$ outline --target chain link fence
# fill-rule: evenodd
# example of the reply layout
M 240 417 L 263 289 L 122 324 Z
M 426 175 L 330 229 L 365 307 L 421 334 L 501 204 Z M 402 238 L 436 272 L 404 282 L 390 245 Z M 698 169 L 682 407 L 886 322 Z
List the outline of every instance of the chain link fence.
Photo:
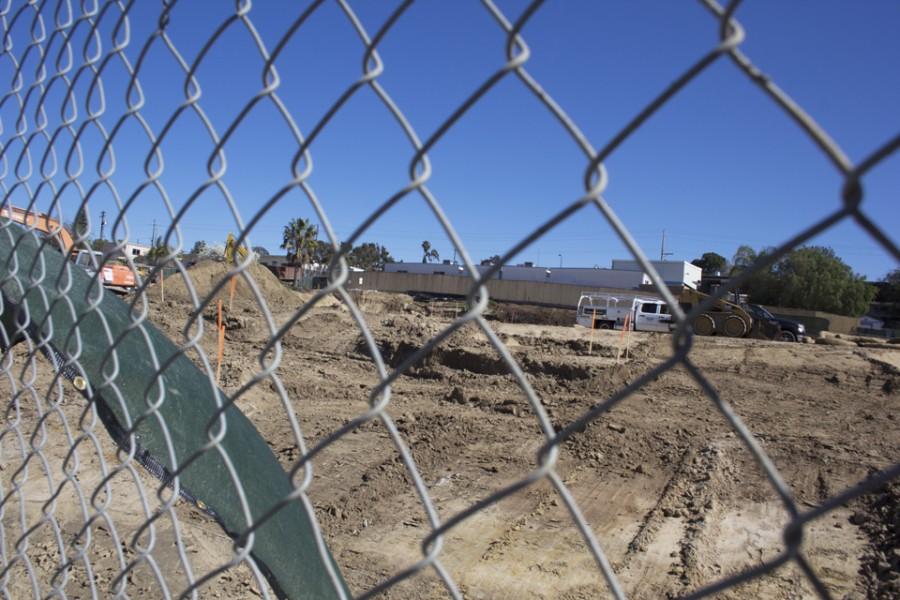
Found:
M 763 471 L 789 517 L 780 553 L 689 592 L 688 597 L 708 597 L 769 574 L 788 562 L 799 568 L 818 597 L 831 595 L 803 552 L 804 534 L 811 522 L 900 476 L 900 462 L 808 508 L 797 501 L 774 463 L 729 402 L 692 359 L 691 318 L 791 250 L 843 221 L 854 221 L 894 259 L 900 259 L 898 245 L 866 214 L 862 182 L 867 173 L 900 148 L 899 134 L 855 165 L 810 115 L 758 69 L 740 47 L 744 37 L 735 1 L 723 7 L 710 0 L 702 3 L 720 27 L 708 50 L 598 149 L 527 68 L 530 52 L 522 28 L 540 17 L 541 0 L 532 2 L 518 15 L 506 15 L 490 0 L 482 1 L 507 47 L 495 70 L 431 132 L 417 132 L 379 78 L 385 69 L 378 47 L 401 28 L 412 0 L 401 2 L 377 31 L 367 31 L 348 0 L 336 2 L 359 38 L 363 72 L 306 132 L 278 93 L 286 74 L 275 66 L 323 4 L 321 0 L 291 10 L 291 24 L 279 40 L 264 40 L 254 23 L 255 6 L 243 1 L 189 57 L 167 31 L 176 2 L 162 2 L 153 34 L 147 39 L 131 39 L 132 1 L 4 2 L 0 10 L 3 33 L 2 62 L 7 82 L 0 103 L 4 116 L 0 154 L 4 210 L 14 206 L 53 217 L 48 239 L 36 224 L 2 222 L 3 362 L 5 420 L 0 431 L 0 589 L 5 597 L 199 597 L 223 588 L 227 593 L 295 597 L 374 597 L 423 572 L 433 572 L 451 598 L 469 595 L 442 559 L 449 540 L 465 521 L 540 482 L 550 483 L 607 585 L 594 593 L 626 596 L 605 546 L 557 468 L 562 447 L 594 421 L 670 370 L 683 367 Z M 608 182 L 604 162 L 636 131 L 702 73 L 718 62 L 728 62 L 802 129 L 843 178 L 842 204 L 765 256 L 687 315 L 603 195 Z M 555 423 L 521 365 L 484 314 L 489 298 L 485 284 L 504 264 L 580 211 L 598 211 L 646 272 L 676 320 L 671 356 L 564 424 Z M 480 273 L 429 182 L 433 167 L 429 154 L 496 86 L 511 79 L 536 98 L 584 156 L 583 193 L 504 252 L 494 266 Z M 441 514 L 392 411 L 392 391 L 400 379 L 464 326 L 481 330 L 524 397 L 543 438 L 531 471 L 458 511 Z M 315 516 L 302 518 L 322 592 L 308 581 L 296 587 L 263 546 L 273 539 L 266 528 L 287 504 L 314 514 L 309 490 L 315 477 L 330 479 L 337 474 L 314 471 L 319 455 L 371 422 L 378 422 L 394 447 L 427 522 L 419 560 L 350 593 Z M 354 280 L 344 256 L 390 209 L 408 197 L 421 199 L 439 222 L 472 282 L 465 311 L 395 364 L 386 359 L 352 291 Z M 192 274 L 177 258 L 184 249 L 180 224 L 208 192 L 222 199 L 237 222 L 237 245 L 247 244 L 260 220 L 291 193 L 305 196 L 335 254 L 326 288 L 312 292 L 285 322 L 276 323 L 252 260 L 240 260 L 207 294 L 198 293 Z M 329 199 L 317 197 L 311 182 L 316 141 L 353 97 L 365 94 L 373 96 L 409 142 L 408 183 L 382 202 L 343 240 L 331 228 Z M 283 382 L 284 340 L 319 304 L 336 295 L 348 307 L 379 380 L 368 393 L 368 407 L 310 444 L 304 440 L 302 403 Z M 64 247 L 60 224 L 75 221 L 101 195 L 113 199 L 119 211 L 111 216 L 115 246 L 99 258 L 98 273 L 130 242 L 129 212 L 145 190 L 154 190 L 170 220 L 161 236 L 171 249 L 154 271 L 139 281 L 117 330 L 109 292 L 100 286 L 100 274 L 81 284 L 70 262 L 47 259 L 53 241 Z M 258 104 L 275 111 L 293 138 L 292 170 L 278 193 L 261 200 L 255 214 L 241 215 L 227 182 L 226 146 Z M 233 409 L 262 385 L 276 395 L 292 440 L 288 485 L 260 499 L 242 474 L 242 445 L 229 445 L 229 434 L 242 427 Z M 202 342 L 232 281 L 249 289 L 267 330 L 253 377 L 227 394 L 216 391 L 221 375 Z M 261 61 L 262 84 L 231 123 L 214 123 L 207 110 L 220 99 L 202 93 L 202 61 L 230 30 L 249 34 Z M 211 144 L 205 182 L 183 201 L 172 201 L 164 184 L 163 145 L 188 115 L 197 121 Z M 212 407 L 189 444 L 169 410 L 187 400 L 166 371 L 187 355 L 198 365 Z M 157 273 L 174 266 L 170 287 L 181 285 L 193 309 L 178 320 L 183 334 L 174 351 L 163 351 L 152 333 Z M 155 130 L 141 112 L 154 87 L 141 85 L 154 61 L 166 59 L 182 70 L 181 102 L 162 127 Z M 123 131 L 135 125 L 151 149 L 144 155 L 129 154 Z M 222 478 L 205 484 L 193 468 L 213 456 Z M 143 169 L 140 181 L 130 186 L 118 177 L 129 161 Z M 127 388 L 129 367 L 148 377 L 145 388 Z M 215 503 L 224 488 L 233 490 L 234 515 Z M 88 250 L 90 227 L 75 234 L 74 247 Z M 127 347 L 132 333 L 141 338 L 139 359 Z M 104 329 L 102 343 L 92 345 L 91 336 Z M 107 75 L 115 68 L 126 75 L 118 80 Z

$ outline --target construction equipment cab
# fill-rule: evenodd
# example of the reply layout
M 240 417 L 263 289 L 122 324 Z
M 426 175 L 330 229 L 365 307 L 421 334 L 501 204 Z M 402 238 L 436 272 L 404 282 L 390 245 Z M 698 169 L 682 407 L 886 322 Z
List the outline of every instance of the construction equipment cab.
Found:
M 126 293 L 135 288 L 137 284 L 134 272 L 126 265 L 116 262 L 108 262 L 100 268 L 101 273 L 100 280 L 103 285 L 111 291 L 119 293 Z M 96 271 L 96 266 L 101 264 L 104 256 L 102 252 L 95 251 L 79 250 L 72 257 L 75 263 L 93 275 Z
M 666 303 L 660 299 L 631 297 L 621 298 L 607 294 L 588 292 L 583 292 L 579 300 L 576 317 L 576 323 L 585 327 L 599 329 L 626 329 L 639 331 L 670 332 L 672 325 L 672 319 Z

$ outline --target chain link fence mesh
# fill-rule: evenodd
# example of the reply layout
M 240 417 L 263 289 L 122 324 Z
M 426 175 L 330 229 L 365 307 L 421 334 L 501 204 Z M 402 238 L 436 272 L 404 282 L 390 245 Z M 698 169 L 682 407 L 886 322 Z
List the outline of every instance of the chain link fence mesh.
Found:
M 788 513 L 781 552 L 687 592 L 689 597 L 713 596 L 791 564 L 800 569 L 811 591 L 825 599 L 832 594 L 803 552 L 804 534 L 811 522 L 899 476 L 899 462 L 811 507 L 799 504 L 774 463 L 727 399 L 692 361 L 691 319 L 759 270 L 841 221 L 856 221 L 890 256 L 900 260 L 900 248 L 866 215 L 862 179 L 900 146 L 900 134 L 855 165 L 810 115 L 758 69 L 740 47 L 745 35 L 736 14 L 737 0 L 723 7 L 710 0 L 703 3 L 720 30 L 707 51 L 598 150 L 527 68 L 530 51 L 521 31 L 540 15 L 541 1 L 531 2 L 520 15 L 506 15 L 490 0 L 482 2 L 507 46 L 494 71 L 430 133 L 417 132 L 379 78 L 385 68 L 377 48 L 399 28 L 412 1 L 401 2 L 377 31 L 367 31 L 348 0 L 336 2 L 359 39 L 363 72 L 306 132 L 278 93 L 286 74 L 275 65 L 324 2 L 320 0 L 301 8 L 280 40 L 264 40 L 254 24 L 254 5 L 242 1 L 191 57 L 166 30 L 176 2 L 162 2 L 155 31 L 146 39 L 131 39 L 132 2 L 4 2 L 0 14 L 3 30 L 2 62 L 7 84 L 0 103 L 4 116 L 0 154 L 4 210 L 16 206 L 68 223 L 83 209 L 96 221 L 90 200 L 101 195 L 113 199 L 119 211 L 110 218 L 117 251 L 133 239 L 128 223 L 129 210 L 147 189 L 154 191 L 169 219 L 161 236 L 171 249 L 158 266 L 146 272 L 127 255 L 128 266 L 138 274 L 138 292 L 129 297 L 132 329 L 141 330 L 154 316 L 149 295 L 160 270 L 178 269 L 167 281 L 183 290 L 194 310 L 182 320 L 178 354 L 189 356 L 216 382 L 216 360 L 201 343 L 215 320 L 205 319 L 234 279 L 249 290 L 267 331 L 254 375 L 223 399 L 222 407 L 241 402 L 256 386 L 271 388 L 292 437 L 289 468 L 294 490 L 278 502 L 312 506 L 308 491 L 315 477 L 330 479 L 338 474 L 314 470 L 320 454 L 373 421 L 380 424 L 403 468 L 425 522 L 420 559 L 351 591 L 358 597 L 373 597 L 425 572 L 432 572 L 450 597 L 469 595 L 443 560 L 445 548 L 463 522 L 542 481 L 550 484 L 606 584 L 592 593 L 625 598 L 625 590 L 599 535 L 557 468 L 562 447 L 600 417 L 670 370 L 683 368 L 725 420 L 762 471 Z M 266 512 L 226 536 L 202 511 L 192 511 L 177 503 L 181 462 L 197 458 L 176 457 L 165 486 L 148 474 L 126 431 L 111 441 L 98 403 L 78 400 L 80 350 L 56 347 L 54 356 L 25 313 L 13 324 L 4 320 L 2 373 L 7 396 L 0 440 L 0 589 L 5 597 L 199 597 L 221 590 L 234 595 L 280 596 L 254 555 L 253 534 L 274 512 Z M 687 315 L 603 195 L 608 181 L 603 163 L 654 114 L 713 64 L 728 61 L 802 129 L 843 178 L 842 204 L 764 257 Z M 611 395 L 599 398 L 574 421 L 555 424 L 523 368 L 484 314 L 490 298 L 485 284 L 505 263 L 578 212 L 599 212 L 647 273 L 677 321 L 670 356 Z M 514 80 L 535 97 L 584 156 L 583 193 L 507 250 L 494 266 L 480 273 L 437 196 L 428 187 L 433 167 L 428 154 L 503 80 Z M 480 330 L 523 395 L 543 437 L 532 470 L 458 511 L 439 511 L 392 410 L 392 393 L 397 381 L 464 326 Z M 421 199 L 439 222 L 472 282 L 465 311 L 395 364 L 385 358 L 352 289 L 346 253 L 393 207 L 407 197 Z M 235 217 L 238 245 L 249 242 L 255 227 L 271 208 L 299 191 L 306 199 L 336 255 L 326 287 L 306 297 L 286 320 L 276 321 L 252 259 L 241 260 L 205 295 L 198 292 L 190 269 L 177 257 L 185 250 L 180 225 L 203 194 L 216 194 Z M 330 202 L 316 195 L 311 182 L 316 141 L 353 97 L 371 94 L 409 142 L 408 183 L 361 220 L 352 235 L 340 239 L 329 224 Z M 368 392 L 368 408 L 307 445 L 301 425 L 304 399 L 295 397 L 283 380 L 284 342 L 320 302 L 337 295 L 349 310 L 379 380 Z M 227 182 L 226 146 L 257 105 L 273 109 L 294 141 L 290 173 L 279 192 L 262 200 L 254 214 L 241 215 Z M 262 84 L 231 123 L 214 123 L 207 110 L 220 99 L 202 92 L 202 62 L 228 30 L 248 33 L 260 57 Z M 199 123 L 211 143 L 205 182 L 183 201 L 172 200 L 163 182 L 166 166 L 180 160 L 176 152 L 163 156 L 164 141 L 189 117 Z M 161 128 L 155 130 L 141 112 L 145 102 L 157 89 L 142 84 L 154 62 L 166 59 L 179 66 L 181 103 Z M 6 262 L 4 287 L 14 281 L 31 289 L 43 284 L 63 297 L 71 290 L 68 275 L 16 260 L 16 246 Z M 172 390 L 147 389 L 144 413 L 127 415 L 127 422 L 158 418 L 160 405 L 177 401 Z M 212 422 L 196 436 L 210 440 L 198 453 L 228 454 Z M 138 157 L 121 138 L 135 124 L 151 150 Z M 137 185 L 122 184 L 118 175 L 130 163 L 143 171 Z M 325 538 L 315 521 L 311 527 L 324 565 L 329 563 Z M 326 575 L 336 597 L 347 597 L 336 570 Z M 76 231 L 75 246 L 86 250 L 94 231 Z M 79 305 L 85 313 L 101 311 L 95 286 L 91 302 Z M 119 361 L 117 342 L 103 350 L 103 361 Z M 153 357 L 157 379 L 165 370 L 164 357 Z M 247 494 L 239 477 L 230 480 L 242 500 Z M 10 223 L 4 222 L 0 236 L 11 236 Z M 127 76 L 116 79 L 106 74 L 115 68 Z M 113 263 L 107 252 L 98 268 Z

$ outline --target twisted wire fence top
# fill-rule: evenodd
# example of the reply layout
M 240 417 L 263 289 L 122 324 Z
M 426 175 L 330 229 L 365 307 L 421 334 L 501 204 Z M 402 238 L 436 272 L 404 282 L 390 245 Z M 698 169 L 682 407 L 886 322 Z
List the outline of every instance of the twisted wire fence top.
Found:
M 490 57 L 493 67 L 431 130 L 417 131 L 381 76 L 391 68 L 379 51 L 402 27 L 413 0 L 401 1 L 376 29 L 367 29 L 348 0 L 335 2 L 358 43 L 359 73 L 315 119 L 283 98 L 282 88 L 295 73 L 284 61 L 327 3 L 319 0 L 285 11 L 283 34 L 267 38 L 254 20 L 258 5 L 240 1 L 219 22 L 198 24 L 196 39 L 181 40 L 169 32 L 180 5 L 164 1 L 154 15 L 155 27 L 143 40 L 131 36 L 136 11 L 146 20 L 146 7 L 134 2 L 6 2 L 0 9 L 3 30 L 2 69 L 9 86 L 0 98 L 0 178 L 4 211 L 16 206 L 69 224 L 83 210 L 91 217 L 87 228 L 73 231 L 75 248 L 89 250 L 98 203 L 111 201 L 110 237 L 116 245 L 96 261 L 87 297 L 68 300 L 75 266 L 68 262 L 57 272 L 4 255 L 7 277 L 0 284 L 23 286 L 21 293 L 55 291 L 45 306 L 67 305 L 77 327 L 63 349 L 49 346 L 51 322 L 4 321 L 2 372 L 9 395 L 1 434 L 4 469 L 12 471 L 0 483 L 0 586 L 5 596 L 71 597 L 76 585 L 92 597 L 150 595 L 169 597 L 204 597 L 230 573 L 244 573 L 247 588 L 268 598 L 276 594 L 253 553 L 257 533 L 285 504 L 298 503 L 314 512 L 313 486 L 337 476 L 318 467 L 330 447 L 374 422 L 379 423 L 397 455 L 416 502 L 427 523 L 418 559 L 349 592 L 360 598 L 376 596 L 423 572 L 435 575 L 451 598 L 469 594 L 443 558 L 461 524 L 540 481 L 550 484 L 614 598 L 626 595 L 604 542 L 558 469 L 562 445 L 666 372 L 680 367 L 689 375 L 750 454 L 788 514 L 781 551 L 688 592 L 689 597 L 711 596 L 792 563 L 821 598 L 832 594 L 804 554 L 804 535 L 810 522 L 900 476 L 900 461 L 847 490 L 837 490 L 812 508 L 799 503 L 769 455 L 724 395 L 692 360 L 692 319 L 792 250 L 839 223 L 853 221 L 898 262 L 900 248 L 867 211 L 864 177 L 900 148 L 900 133 L 855 163 L 816 121 L 741 50 L 740 3 L 701 2 L 717 30 L 703 53 L 608 139 L 592 139 L 529 69 L 528 23 L 541 18 L 542 0 L 509 14 L 490 0 L 481 3 L 504 43 L 504 53 Z M 729 63 L 765 98 L 791 119 L 829 161 L 841 179 L 840 202 L 686 314 L 608 199 L 606 161 L 665 106 L 715 64 Z M 485 313 L 490 301 L 487 283 L 507 263 L 570 218 L 598 215 L 615 233 L 670 307 L 676 324 L 669 356 L 609 395 L 594 397 L 574 421 L 555 423 L 542 396 Z M 531 470 L 458 510 L 440 510 L 393 410 L 396 383 L 456 333 L 468 327 L 482 334 L 525 399 L 541 435 Z M 453 201 L 428 186 L 441 165 L 430 158 L 454 130 L 499 85 L 514 85 L 531 95 L 583 157 L 580 196 L 557 202 L 552 215 L 503 252 L 490 268 L 479 270 L 450 216 Z M 144 348 L 156 383 L 145 390 L 143 414 L 125 408 L 119 371 L 126 335 L 115 338 L 103 312 L 102 270 L 137 237 L 129 221 L 138 205 L 155 204 L 167 253 L 146 273 L 126 251 L 124 257 L 138 281 L 130 302 L 128 330 L 146 338 L 155 316 L 169 308 L 153 306 L 161 276 L 174 269 L 166 285 L 182 285 L 190 311 L 178 322 L 177 355 L 191 357 L 216 388 L 216 359 L 203 342 L 211 335 L 209 315 L 236 280 L 263 319 L 251 376 L 215 398 L 217 411 L 197 437 L 204 442 L 190 456 L 177 455 L 161 405 L 175 400 L 161 381 L 175 356 L 160 356 L 150 342 Z M 465 310 L 396 362 L 387 360 L 354 291 L 347 255 L 386 214 L 420 201 L 439 224 L 471 280 Z M 252 246 L 255 230 L 276 208 L 293 202 L 298 213 L 313 214 L 334 254 L 326 285 L 276 316 L 251 256 L 233 262 L 226 275 L 202 292 L 179 256 L 188 250 L 182 228 L 210 209 L 211 198 L 233 218 L 237 246 Z M 284 344 L 334 295 L 347 307 L 378 381 L 367 388 L 367 404 L 336 428 L 305 439 L 304 406 L 316 398 L 299 398 L 284 373 L 297 368 Z M 365 97 L 408 143 L 406 172 L 398 174 L 398 187 L 359 217 L 351 234 L 341 238 L 329 217 L 342 209 L 340 199 L 316 192 L 316 150 L 326 132 L 340 120 L 343 108 Z M 249 406 L 261 388 L 273 394 L 292 447 L 288 469 L 293 491 L 261 515 L 252 515 L 249 496 L 224 445 L 230 406 Z M 200 562 L 185 533 L 192 527 L 212 529 L 212 524 L 179 504 L 183 472 L 209 452 L 221 457 L 241 506 L 244 527 L 228 536 L 209 534 L 221 547 L 215 558 Z M 269 111 L 286 167 L 270 192 L 258 192 L 251 212 L 240 210 L 229 154 L 259 111 Z M 78 325 L 89 316 L 104 324 L 103 378 L 90 388 L 117 400 L 125 415 L 123 442 L 112 446 L 97 404 L 74 402 L 66 379 L 80 378 L 83 349 Z M 253 53 L 259 79 L 253 94 L 226 98 L 236 111 L 223 119 L 221 91 L 205 93 L 203 74 L 209 60 L 239 36 Z M 173 478 L 165 484 L 147 477 L 137 452 L 136 428 L 145 421 L 153 421 L 164 437 Z M 185 129 L 206 145 L 205 166 L 188 193 L 171 194 L 166 176 L 196 158 L 179 155 L 178 136 Z M 339 567 L 328 558 L 327 538 L 313 518 L 315 543 L 336 596 L 345 597 Z M 155 93 L 172 103 L 164 119 L 146 114 Z M 35 544 L 49 544 L 52 564 L 37 564 L 32 550 Z M 60 515 L 61 503 L 75 503 L 78 522 L 74 525 Z M 168 65 L 179 77 L 164 81 L 152 71 L 157 63 Z M 61 239 L 59 229 L 36 237 L 41 248 Z M 0 235 L 13 240 L 13 225 L 3 220 Z M 146 589 L 134 584 L 137 572 L 147 575 Z M 25 338 L 22 352 L 10 350 L 16 338 Z M 176 550 L 164 560 L 160 551 L 169 545 Z M 118 506 L 128 494 L 128 515 Z

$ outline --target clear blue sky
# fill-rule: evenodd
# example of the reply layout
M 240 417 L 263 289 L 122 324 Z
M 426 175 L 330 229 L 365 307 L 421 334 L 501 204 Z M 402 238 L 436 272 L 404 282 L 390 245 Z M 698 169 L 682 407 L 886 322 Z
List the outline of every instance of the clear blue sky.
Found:
M 778 244 L 839 206 L 840 177 L 825 157 L 787 116 L 724 57 L 682 91 L 607 160 L 610 183 L 605 196 L 650 256 L 657 256 L 663 228 L 674 259 L 690 260 L 709 250 L 730 257 L 740 243 L 759 248 Z M 548 0 L 522 31 L 533 55 L 526 68 L 567 111 L 598 149 L 685 68 L 716 45 L 718 24 L 699 2 L 652 2 Z M 855 163 L 900 131 L 900 3 L 883 0 L 863 1 L 747 1 L 736 14 L 748 33 L 742 49 L 827 130 Z M 484 97 L 430 152 L 434 174 L 429 184 L 476 261 L 502 252 L 580 194 L 586 160 L 559 125 L 512 74 Z M 418 1 L 403 15 L 379 48 L 386 68 L 380 80 L 423 139 L 505 61 L 503 34 L 479 1 Z M 314 168 L 310 181 L 339 236 L 348 235 L 375 207 L 405 185 L 412 151 L 398 126 L 369 89 L 361 89 L 311 146 Z M 290 41 L 277 65 L 283 82 L 279 94 L 304 132 L 309 131 L 331 104 L 360 75 L 363 47 L 336 4 L 327 1 Z M 245 220 L 287 181 L 295 145 L 270 103 L 263 102 L 249 115 L 226 148 L 228 170 L 225 179 Z M 198 71 L 203 105 L 220 134 L 261 85 L 262 62 L 246 31 L 236 23 L 213 48 Z M 582 210 L 516 258 L 554 266 L 606 266 L 627 253 L 598 212 Z M 420 197 L 410 195 L 374 225 L 362 240 L 383 243 L 398 260 L 418 261 L 425 238 L 447 259 L 453 248 Z M 211 142 L 193 114 L 184 113 L 164 143 L 165 167 L 162 182 L 176 208 L 204 181 Z M 141 75 L 147 105 L 140 111 L 157 133 L 182 100 L 183 75 L 158 41 L 148 54 Z M 189 63 L 231 8 L 231 3 L 181 0 L 172 13 L 169 34 Z M 875 280 L 898 265 L 857 226 L 846 221 L 812 242 L 830 246 L 857 271 Z M 865 210 L 896 242 L 900 220 L 900 152 L 867 175 Z M 221 241 L 236 227 L 219 193 L 205 192 L 181 224 L 187 248 L 196 240 Z M 115 139 L 118 167 L 114 180 L 123 198 L 135 191 L 149 144 L 132 120 Z M 252 232 L 251 242 L 277 253 L 283 224 L 293 217 L 315 217 L 309 203 L 296 191 L 282 199 Z M 259 1 L 249 13 L 270 50 L 307 2 Z M 157 193 L 144 191 L 127 214 L 132 239 L 149 242 L 154 218 L 162 229 L 170 222 Z M 126 52 L 133 63 L 156 22 L 157 3 L 139 1 L 132 15 L 132 43 Z M 105 73 L 107 111 L 101 120 L 110 129 L 124 107 L 123 70 L 114 62 Z M 364 25 L 372 35 L 398 3 L 385 1 L 353 3 Z M 91 201 L 93 213 L 114 211 L 110 195 L 100 190 Z M 8 101 L 0 110 L 7 141 L 18 109 Z M 526 3 L 506 0 L 498 5 L 514 21 Z M 27 29 L 20 23 L 13 37 L 20 57 Z M 81 180 L 86 187 L 97 179 L 92 157 Z M 89 132 L 84 139 L 88 155 L 96 148 L 97 134 Z M 108 47 L 112 18 L 104 20 L 104 48 Z M 83 114 L 87 80 L 77 85 Z M 0 80 L 9 81 L 10 64 L 1 63 Z M 75 195 L 67 194 L 63 205 L 74 206 Z

